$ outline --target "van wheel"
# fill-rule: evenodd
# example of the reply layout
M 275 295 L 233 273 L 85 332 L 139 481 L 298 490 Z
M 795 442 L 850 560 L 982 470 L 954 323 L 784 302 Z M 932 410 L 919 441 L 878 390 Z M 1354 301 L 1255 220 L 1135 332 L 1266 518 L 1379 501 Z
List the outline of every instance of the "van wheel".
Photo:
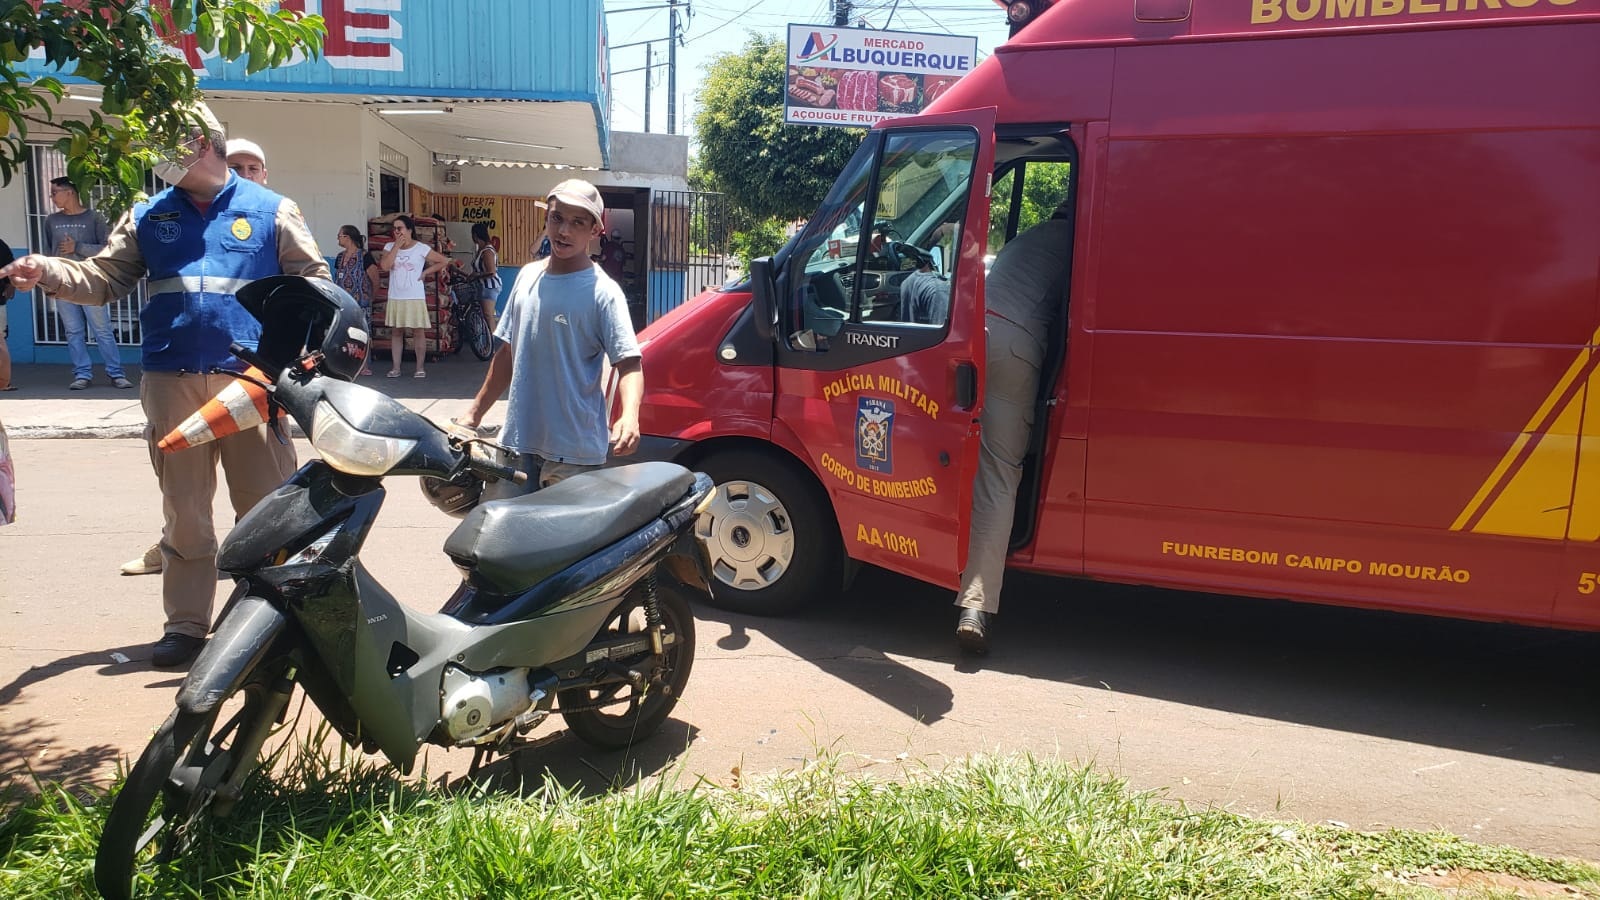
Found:
M 713 573 L 712 604 L 734 612 L 771 616 L 788 614 L 839 591 L 841 555 L 836 527 L 819 490 L 788 462 L 769 454 L 732 449 L 709 456 L 693 468 L 706 472 L 716 484 L 714 499 L 696 523 L 697 533 L 709 550 Z

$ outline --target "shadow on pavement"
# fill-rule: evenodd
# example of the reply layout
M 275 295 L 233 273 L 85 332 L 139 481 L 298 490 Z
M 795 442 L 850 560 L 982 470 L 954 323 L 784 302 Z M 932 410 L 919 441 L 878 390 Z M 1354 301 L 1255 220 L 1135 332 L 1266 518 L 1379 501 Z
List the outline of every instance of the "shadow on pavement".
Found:
M 864 569 L 849 592 L 837 601 L 791 619 L 761 619 L 696 605 L 697 617 L 727 624 L 733 632 L 718 645 L 734 651 L 753 631 L 915 718 L 930 722 L 949 709 L 950 690 L 896 662 L 890 656 L 951 663 L 950 682 L 981 669 L 1355 733 L 1360 733 L 1585 771 L 1600 769 L 1600 636 L 1416 616 L 1011 574 L 988 658 L 960 657 L 952 634 L 956 615 L 950 592 L 876 569 Z M 895 678 L 884 678 L 884 664 L 895 667 Z
M 81 748 L 67 748 L 30 741 L 30 735 L 48 733 L 49 723 L 33 718 L 13 723 L 0 737 L 0 820 L 8 808 L 37 794 L 43 786 L 52 784 L 79 785 L 98 779 L 122 754 L 121 748 L 110 744 L 99 744 Z
M 162 671 L 151 669 L 149 662 L 151 646 L 148 642 L 65 656 L 45 664 L 32 667 L 8 683 L 0 686 L 0 706 L 15 701 L 27 687 L 74 669 L 98 666 L 97 675 L 116 676 L 147 669 L 158 674 Z M 121 657 L 126 661 L 118 661 L 117 656 Z

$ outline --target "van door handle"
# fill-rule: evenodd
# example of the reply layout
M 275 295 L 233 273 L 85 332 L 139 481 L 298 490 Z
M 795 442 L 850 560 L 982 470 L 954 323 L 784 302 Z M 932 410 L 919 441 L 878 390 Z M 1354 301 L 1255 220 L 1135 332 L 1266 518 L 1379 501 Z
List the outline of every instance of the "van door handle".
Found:
M 956 387 L 955 393 L 956 397 L 955 404 L 959 409 L 972 409 L 977 403 L 977 372 L 975 364 L 969 361 L 964 361 L 957 364 L 955 373 Z

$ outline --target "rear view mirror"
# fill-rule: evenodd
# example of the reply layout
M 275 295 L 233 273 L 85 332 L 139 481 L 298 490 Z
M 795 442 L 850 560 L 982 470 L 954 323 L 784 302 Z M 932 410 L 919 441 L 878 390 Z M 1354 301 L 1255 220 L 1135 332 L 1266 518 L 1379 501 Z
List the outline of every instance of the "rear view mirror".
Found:
M 776 318 L 777 314 L 776 297 L 777 289 L 773 271 L 773 262 L 771 257 L 763 257 L 750 261 L 749 274 L 752 292 L 753 319 L 757 333 L 763 340 L 772 341 L 776 333 Z

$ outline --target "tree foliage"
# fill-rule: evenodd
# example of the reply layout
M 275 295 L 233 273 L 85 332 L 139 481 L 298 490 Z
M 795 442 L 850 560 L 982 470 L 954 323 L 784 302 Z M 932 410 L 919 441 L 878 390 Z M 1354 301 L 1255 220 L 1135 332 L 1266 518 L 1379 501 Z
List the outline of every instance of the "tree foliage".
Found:
M 786 46 L 781 40 L 753 34 L 742 50 L 719 55 L 709 65 L 699 92 L 696 118 L 698 178 L 704 186 L 725 192 L 734 204 L 755 219 L 773 218 L 792 219 L 810 215 L 859 145 L 864 134 L 863 130 L 783 124 L 783 111 L 786 80 Z
M 27 161 L 29 129 L 42 127 L 65 133 L 52 143 L 67 159 L 67 175 L 80 190 L 105 186 L 101 207 L 114 214 L 132 203 L 142 191 L 144 172 L 165 150 L 177 147 L 194 124 L 189 111 L 198 96 L 196 76 L 182 57 L 172 52 L 167 42 L 191 34 L 200 50 L 230 61 L 245 57 L 248 74 L 282 65 L 298 54 L 319 55 L 326 30 L 322 18 L 279 9 L 272 0 L 0 0 L 0 134 L 0 182 L 9 183 Z M 68 87 L 56 76 L 35 77 L 16 68 L 34 52 L 42 52 L 46 65 L 102 86 L 102 102 L 84 119 L 64 119 L 57 114 Z
M 1026 163 L 1022 170 L 1024 175 L 1023 188 L 1016 231 L 1019 234 L 1048 219 L 1067 194 L 1070 184 L 1070 166 L 1067 162 L 1041 161 Z M 989 235 L 988 247 L 993 252 L 1005 243 L 1005 227 L 1009 218 L 1014 180 L 1019 170 L 1012 170 L 997 183 L 991 197 Z

